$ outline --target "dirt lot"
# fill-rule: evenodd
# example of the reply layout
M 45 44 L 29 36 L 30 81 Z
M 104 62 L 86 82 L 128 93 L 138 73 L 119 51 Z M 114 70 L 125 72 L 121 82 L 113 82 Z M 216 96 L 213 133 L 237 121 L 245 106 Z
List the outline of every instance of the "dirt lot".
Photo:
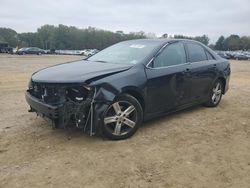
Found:
M 207 108 L 199 106 L 145 123 L 132 138 L 124 141 L 111 141 L 98 137 L 91 137 L 75 130 L 53 130 L 49 128 L 47 122 L 31 113 L 27 113 L 28 107 L 24 98 L 24 92 L 32 72 L 43 67 L 67 61 L 80 59 L 80 56 L 22 56 L 0 55 L 0 187 L 94 187 L 98 188 L 105 187 L 193 187 L 236 187 L 250 187 L 250 61 L 231 61 L 232 73 L 229 92 L 223 98 L 220 105 L 216 108 Z

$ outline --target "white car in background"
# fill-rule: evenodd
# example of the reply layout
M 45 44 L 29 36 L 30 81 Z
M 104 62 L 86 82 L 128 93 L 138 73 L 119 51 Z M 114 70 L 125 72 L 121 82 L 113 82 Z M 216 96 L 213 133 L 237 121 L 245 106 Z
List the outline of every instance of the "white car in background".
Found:
M 86 51 L 85 49 L 84 55 L 88 57 L 93 56 L 95 54 L 99 52 L 99 50 L 95 49 L 87 49 Z

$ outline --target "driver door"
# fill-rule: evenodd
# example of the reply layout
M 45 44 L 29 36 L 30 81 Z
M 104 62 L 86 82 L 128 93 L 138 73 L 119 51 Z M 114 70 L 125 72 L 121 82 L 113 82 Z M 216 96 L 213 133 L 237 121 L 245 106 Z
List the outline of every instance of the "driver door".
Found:
M 168 111 L 172 110 L 181 105 L 183 105 L 189 102 L 190 88 L 191 79 L 189 70 L 191 65 L 187 63 L 185 50 L 182 42 L 174 42 L 176 43 L 169 44 L 159 52 L 155 59 L 153 60 L 148 68 L 146 68 L 147 82 L 147 101 L 146 113 L 150 114 L 160 112 Z

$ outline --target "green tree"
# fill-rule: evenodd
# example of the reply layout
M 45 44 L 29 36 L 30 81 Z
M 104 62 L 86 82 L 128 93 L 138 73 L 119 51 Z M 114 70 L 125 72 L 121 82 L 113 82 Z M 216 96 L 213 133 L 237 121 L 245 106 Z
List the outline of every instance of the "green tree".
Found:
M 210 44 L 209 43 L 209 39 L 207 35 L 201 35 L 203 36 L 198 36 L 194 37 L 194 40 L 198 41 L 206 45 Z
M 198 41 L 206 45 L 208 45 L 209 41 L 209 39 L 207 35 L 205 35 L 193 37 L 181 35 L 174 35 L 174 38 L 181 39 L 190 39 Z
M 228 50 L 238 50 L 242 49 L 242 46 L 241 41 L 239 36 L 234 34 L 235 35 L 231 35 L 225 39 L 225 49 Z
M 225 50 L 225 40 L 224 36 L 220 36 L 215 45 L 215 49 L 218 50 Z
M 209 44 L 208 47 L 214 50 L 215 50 L 215 45 L 213 44 Z
M 192 37 L 181 35 L 174 35 L 174 38 L 179 39 L 194 39 Z
M 54 48 L 54 39 L 55 27 L 52 25 L 44 25 L 37 29 L 37 35 L 39 39 L 41 44 L 41 48 L 46 49 L 50 49 Z
M 18 43 L 17 32 L 9 28 L 0 28 L 0 39 L 2 42 L 6 42 L 10 44 L 9 45 L 13 47 L 17 46 Z
M 242 49 L 245 50 L 249 50 L 250 48 L 250 37 L 244 36 L 243 37 L 242 36 L 240 40 L 241 40 Z
M 32 47 L 30 46 L 42 47 L 42 45 L 41 44 L 37 33 L 33 33 L 29 32 L 28 33 L 24 33 L 18 34 L 19 43 L 18 46 L 21 47 Z

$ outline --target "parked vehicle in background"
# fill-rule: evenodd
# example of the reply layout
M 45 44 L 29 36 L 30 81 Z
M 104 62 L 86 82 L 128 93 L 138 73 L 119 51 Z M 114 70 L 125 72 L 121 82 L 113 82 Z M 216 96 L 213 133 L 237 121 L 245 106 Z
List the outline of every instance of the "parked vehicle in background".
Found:
M 13 53 L 13 48 L 9 46 L 9 44 L 4 42 L 0 42 L 0 53 Z
M 228 59 L 243 60 L 250 60 L 250 52 L 248 51 L 236 50 L 238 51 L 216 51 L 217 54 L 223 58 Z
M 238 51 L 240 52 L 236 52 L 234 55 L 234 59 L 239 60 L 250 60 L 250 53 L 246 51 Z
M 228 59 L 234 59 L 235 53 L 234 51 L 225 51 L 226 55 L 230 58 Z
M 247 51 L 243 53 L 246 57 L 248 61 L 249 59 L 250 61 L 250 52 L 248 51 Z
M 216 53 L 221 57 L 226 59 L 230 59 L 230 58 L 226 53 L 226 52 L 225 52 L 220 51 Z
M 26 99 L 30 107 L 30 112 L 35 112 L 40 116 L 50 118 L 54 128 L 64 128 L 72 122 L 75 126 L 92 135 L 100 133 L 111 139 L 119 140 L 127 138 L 133 135 L 144 120 L 148 120 L 152 118 L 199 104 L 203 104 L 210 107 L 216 107 L 220 102 L 223 94 L 227 92 L 229 85 L 229 80 L 231 71 L 229 62 L 204 45 L 198 42 L 190 40 L 180 40 L 174 39 L 158 40 L 142 39 L 121 42 L 105 49 L 87 59 L 58 65 L 43 69 L 32 74 L 26 94 Z
M 88 53 L 90 49 L 85 49 L 84 48 L 83 53 L 82 55 L 86 56 L 86 53 Z
M 99 50 L 95 49 L 87 49 L 84 53 L 85 56 L 90 57 L 99 52 Z
M 42 55 L 40 54 L 45 54 L 45 51 L 44 50 L 37 47 L 27 47 L 19 49 L 16 53 L 19 55 L 31 54 Z
M 239 60 L 248 60 L 247 56 L 242 53 L 237 53 L 236 55 L 235 53 L 234 59 Z
M 55 50 L 55 54 L 62 55 L 84 55 L 85 51 L 86 50 Z

